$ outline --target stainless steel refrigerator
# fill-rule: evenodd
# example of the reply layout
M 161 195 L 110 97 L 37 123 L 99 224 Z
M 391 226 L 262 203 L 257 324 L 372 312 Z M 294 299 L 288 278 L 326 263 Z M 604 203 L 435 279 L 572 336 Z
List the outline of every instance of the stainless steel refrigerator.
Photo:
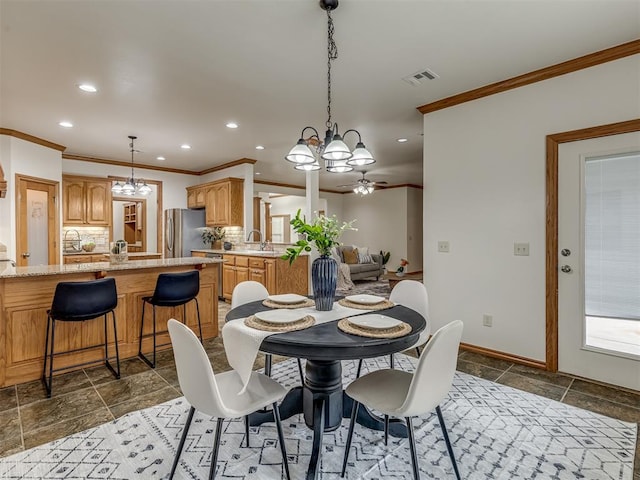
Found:
M 165 233 L 164 238 L 164 258 L 191 257 L 191 250 L 207 248 L 204 244 L 201 237 L 201 228 L 205 226 L 205 210 L 176 209 L 165 209 L 164 216 Z

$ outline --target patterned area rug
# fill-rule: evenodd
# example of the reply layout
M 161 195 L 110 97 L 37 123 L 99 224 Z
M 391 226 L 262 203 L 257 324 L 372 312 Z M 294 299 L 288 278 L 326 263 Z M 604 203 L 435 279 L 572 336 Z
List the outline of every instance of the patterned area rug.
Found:
M 441 406 L 463 479 L 617 479 L 631 479 L 637 425 L 613 419 L 458 372 L 449 397 Z M 30 479 L 53 478 L 78 479 L 160 479 L 168 476 L 189 406 L 183 397 L 163 404 L 129 414 L 112 422 L 0 460 L 0 479 Z M 271 424 L 251 428 L 251 448 L 245 448 L 243 420 L 225 421 L 216 475 L 220 479 L 284 479 L 275 426 Z M 409 449 L 407 440 L 390 437 L 389 446 L 384 446 L 381 433 L 356 425 L 346 479 L 412 479 Z M 415 419 L 415 427 L 421 478 L 426 479 L 448 479 L 454 477 L 435 413 Z M 215 421 L 196 412 L 175 479 L 208 479 Z M 283 421 L 292 479 L 304 478 L 309 459 L 312 440 L 310 432 L 300 415 Z M 338 479 L 347 435 L 346 419 L 341 428 L 324 436 L 320 479 Z M 285 385 L 294 386 L 298 383 L 296 363 L 291 359 L 274 366 L 274 377 Z M 343 362 L 343 383 L 348 383 L 355 375 L 355 362 Z M 416 359 L 398 354 L 397 367 L 412 371 Z M 364 365 L 369 369 L 385 368 L 385 359 L 370 359 Z
M 335 294 L 343 296 L 358 294 L 370 294 L 388 297 L 390 293 L 390 289 L 388 280 L 370 281 L 364 280 L 360 281 L 356 280 L 352 289 L 338 289 Z

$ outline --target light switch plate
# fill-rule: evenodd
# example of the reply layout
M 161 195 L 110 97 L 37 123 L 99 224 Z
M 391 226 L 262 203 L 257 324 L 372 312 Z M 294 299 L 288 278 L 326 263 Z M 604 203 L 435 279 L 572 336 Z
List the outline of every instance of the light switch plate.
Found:
M 449 253 L 450 249 L 449 242 L 447 241 L 438 241 L 438 252 L 443 253 Z
M 514 255 L 517 256 L 529 256 L 529 243 L 514 243 Z

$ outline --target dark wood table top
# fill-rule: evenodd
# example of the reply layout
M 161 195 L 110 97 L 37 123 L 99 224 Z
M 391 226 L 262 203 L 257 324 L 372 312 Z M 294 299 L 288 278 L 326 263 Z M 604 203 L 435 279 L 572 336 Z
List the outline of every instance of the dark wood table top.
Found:
M 419 334 L 426 326 L 425 319 L 417 312 L 404 306 L 397 305 L 388 309 L 371 312 L 363 309 L 361 314 L 378 313 L 401 320 L 411 325 L 412 329 L 411 333 L 399 338 L 369 338 L 346 333 L 338 329 L 337 321 L 326 322 L 303 330 L 274 334 L 264 339 L 260 347 L 261 351 L 273 354 L 317 360 L 336 360 L 370 358 L 397 352 L 411 347 L 418 339 Z M 243 305 L 229 311 L 226 317 L 226 321 L 231 321 L 252 315 L 260 311 L 271 310 L 263 305 L 261 300 Z

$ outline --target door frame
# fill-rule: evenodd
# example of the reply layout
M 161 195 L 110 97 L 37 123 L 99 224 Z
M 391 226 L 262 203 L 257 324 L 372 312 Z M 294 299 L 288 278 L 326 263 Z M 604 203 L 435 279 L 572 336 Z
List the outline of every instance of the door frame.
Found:
M 556 373 L 558 369 L 558 174 L 559 144 L 640 131 L 640 118 L 626 121 L 575 130 L 547 135 L 546 140 L 546 293 L 546 330 L 545 334 L 546 350 L 546 369 Z
M 21 222 L 22 215 L 27 215 L 22 211 L 21 204 L 22 182 L 33 182 L 48 186 L 53 188 L 53 199 L 49 199 L 53 201 L 53 219 L 49 213 L 48 220 L 48 261 L 50 265 L 56 265 L 60 263 L 60 254 L 59 250 L 60 236 L 60 206 L 58 200 L 60 197 L 60 182 L 52 180 L 29 176 L 20 174 L 15 174 L 15 198 L 16 232 L 16 264 L 20 265 L 20 246 L 24 244 L 22 241 L 26 242 L 26 238 L 20 238 L 27 233 L 22 231 Z

